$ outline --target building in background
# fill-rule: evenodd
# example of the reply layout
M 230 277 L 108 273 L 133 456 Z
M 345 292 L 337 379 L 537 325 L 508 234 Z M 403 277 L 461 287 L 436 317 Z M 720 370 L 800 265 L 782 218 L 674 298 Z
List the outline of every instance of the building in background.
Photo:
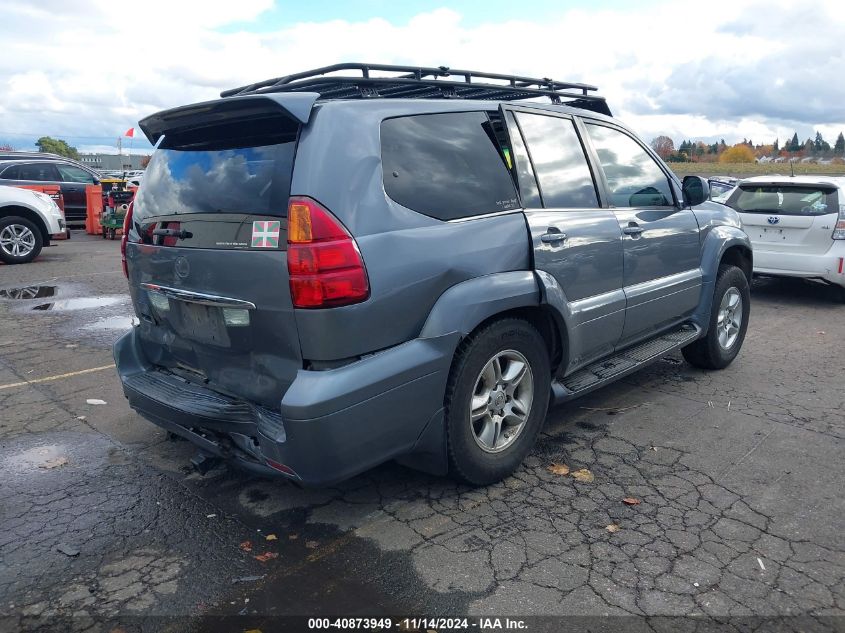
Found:
M 124 155 L 93 153 L 80 153 L 80 162 L 92 168 L 99 170 L 132 170 L 143 169 L 145 165 L 141 163 L 148 157 L 141 154 Z

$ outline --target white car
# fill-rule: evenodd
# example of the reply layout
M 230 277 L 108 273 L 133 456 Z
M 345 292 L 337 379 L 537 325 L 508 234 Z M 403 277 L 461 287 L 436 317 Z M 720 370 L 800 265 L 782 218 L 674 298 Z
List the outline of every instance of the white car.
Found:
M 43 246 L 49 245 L 51 238 L 65 232 L 65 219 L 63 213 L 51 197 L 41 192 L 9 186 L 0 186 L 0 261 L 10 265 L 30 262 L 39 254 Z
M 760 176 L 742 180 L 724 203 L 739 212 L 744 229 L 751 239 L 754 253 L 754 272 L 763 275 L 796 277 L 819 280 L 838 286 L 845 301 L 845 178 L 818 176 Z

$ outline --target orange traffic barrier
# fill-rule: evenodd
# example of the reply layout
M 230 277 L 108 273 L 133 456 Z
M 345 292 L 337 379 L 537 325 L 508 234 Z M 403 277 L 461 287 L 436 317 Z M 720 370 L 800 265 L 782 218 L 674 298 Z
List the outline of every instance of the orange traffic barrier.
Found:
M 102 187 L 98 185 L 88 185 L 86 188 L 86 221 L 85 225 L 86 231 L 89 235 L 98 235 L 102 234 L 102 229 L 100 223 L 100 219 L 103 208 Z
M 63 217 L 65 213 L 63 196 L 59 185 L 14 185 L 20 188 L 38 191 L 49 195 L 56 203 L 62 213 Z M 52 235 L 50 239 L 59 240 L 68 239 L 67 231 L 62 233 L 54 235 Z

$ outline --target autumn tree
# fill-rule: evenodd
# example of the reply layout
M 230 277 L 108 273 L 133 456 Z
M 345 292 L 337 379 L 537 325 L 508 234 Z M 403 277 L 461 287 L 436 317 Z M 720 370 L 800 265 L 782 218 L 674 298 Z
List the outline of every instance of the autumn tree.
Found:
M 69 145 L 66 141 L 59 139 L 54 139 L 48 136 L 45 136 L 38 139 L 35 143 L 39 152 L 46 153 L 51 153 L 79 160 L 79 155 L 78 150 L 74 147 Z
M 146 169 L 152 157 L 151 155 L 146 155 L 142 157 L 140 162 L 141 168 Z
M 662 159 L 666 159 L 675 152 L 675 148 L 673 140 L 670 137 L 662 135 L 652 140 L 651 145 L 655 151 Z
M 719 158 L 719 163 L 752 163 L 756 160 L 753 150 L 744 143 L 740 143 L 723 151 Z

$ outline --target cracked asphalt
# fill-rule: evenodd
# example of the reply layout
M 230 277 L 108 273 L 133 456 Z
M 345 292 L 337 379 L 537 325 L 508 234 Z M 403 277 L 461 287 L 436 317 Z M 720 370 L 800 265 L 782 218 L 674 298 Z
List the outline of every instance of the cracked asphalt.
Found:
M 0 269 L 0 631 L 36 630 L 86 631 L 283 630 L 288 615 L 547 616 L 528 621 L 533 630 L 565 630 L 556 616 L 583 616 L 581 628 L 645 630 L 845 630 L 844 444 L 845 434 L 845 308 L 826 287 L 786 280 L 755 280 L 749 334 L 738 360 L 724 372 L 702 373 L 675 355 L 598 392 L 550 412 L 541 441 L 516 475 L 497 485 L 473 490 L 390 463 L 328 490 L 307 490 L 220 467 L 201 477 L 186 466 L 193 452 L 188 442 L 174 441 L 128 409 L 111 363 L 110 344 L 132 318 L 116 242 L 78 235 L 47 250 L 33 264 Z M 55 286 L 54 296 L 11 299 L 3 289 Z M 592 482 L 550 472 L 551 463 L 591 471 Z

